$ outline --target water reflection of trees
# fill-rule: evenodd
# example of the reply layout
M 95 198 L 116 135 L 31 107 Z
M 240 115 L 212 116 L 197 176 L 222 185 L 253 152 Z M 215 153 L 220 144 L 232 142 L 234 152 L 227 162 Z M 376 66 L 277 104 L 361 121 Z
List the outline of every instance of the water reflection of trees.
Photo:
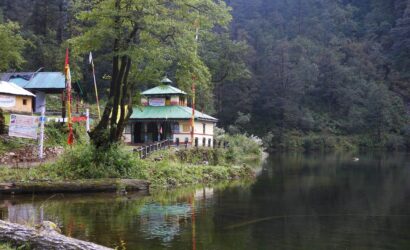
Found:
M 169 191 L 158 191 L 149 196 L 110 196 L 106 194 L 74 197 L 68 196 L 48 200 L 43 207 L 45 217 L 55 219 L 62 225 L 66 234 L 111 246 L 122 241 L 126 243 L 127 249 L 214 249 L 347 249 L 407 249 L 410 245 L 408 234 L 410 227 L 410 161 L 408 155 L 359 155 L 360 160 L 356 162 L 352 161 L 353 155 L 296 155 L 271 156 L 255 183 L 237 183 L 232 186 L 224 184 L 209 190 L 192 188 Z M 24 207 L 29 211 L 38 209 L 45 199 L 36 198 L 34 202 L 30 199 L 8 200 L 11 206 L 28 204 Z
M 16 197 L 12 200 L 3 201 L 4 206 L 8 211 L 3 209 L 3 218 L 19 218 L 18 222 L 24 224 L 28 220 L 38 221 L 42 219 L 51 220 L 62 226 L 65 234 L 76 238 L 93 241 L 108 246 L 117 246 L 124 242 L 128 249 L 160 249 L 164 247 L 177 246 L 182 242 L 192 244 L 192 214 L 197 213 L 198 220 L 207 217 L 207 208 L 212 206 L 214 190 L 222 189 L 229 184 L 223 183 L 212 188 L 200 187 L 181 189 L 170 191 L 158 191 L 148 196 L 142 196 L 138 194 L 130 194 L 123 196 L 108 194 L 78 195 L 61 195 L 50 200 L 50 196 L 40 196 L 20 198 Z M 200 225 L 198 234 L 206 234 Z M 205 231 L 211 230 L 213 225 L 209 225 Z
M 257 225 L 263 228 L 269 228 L 269 233 L 258 231 L 256 224 L 252 229 L 252 237 L 261 238 L 260 244 L 279 247 L 290 246 L 300 248 L 308 248 L 314 246 L 318 248 L 378 248 L 395 247 L 402 246 L 394 244 L 409 244 L 408 240 L 399 233 L 410 229 L 410 215 L 409 211 L 410 183 L 408 179 L 410 175 L 408 155 L 360 155 L 360 162 L 353 162 L 351 157 L 341 155 L 277 156 L 272 158 L 269 168 L 272 177 L 263 174 L 253 187 L 250 202 L 259 204 L 248 211 L 256 217 L 268 217 L 277 214 L 276 218 Z

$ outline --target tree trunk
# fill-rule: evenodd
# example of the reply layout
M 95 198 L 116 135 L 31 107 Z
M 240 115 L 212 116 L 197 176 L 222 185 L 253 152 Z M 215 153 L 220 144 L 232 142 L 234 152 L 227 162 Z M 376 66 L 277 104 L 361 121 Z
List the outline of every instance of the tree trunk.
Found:
M 21 225 L 0 220 L 0 240 L 13 243 L 19 245 L 29 245 L 30 249 L 37 249 L 41 250 L 48 249 L 56 249 L 79 250 L 107 250 L 112 249 L 92 243 L 71 238 L 60 234 L 54 231 L 46 230 L 39 230 Z
M 139 26 L 136 25 L 129 34 L 124 36 L 118 35 L 113 44 L 113 60 L 112 75 L 109 99 L 106 106 L 101 120 L 94 130 L 90 133 L 90 137 L 94 145 L 98 148 L 106 148 L 121 141 L 123 132 L 129 117 L 131 116 L 132 108 L 132 94 L 131 83 L 128 82 L 128 78 L 131 66 L 131 59 L 129 55 L 125 54 L 119 55 L 121 50 L 127 50 L 134 39 L 138 39 L 139 33 Z M 117 15 L 114 20 L 114 26 L 116 26 L 118 30 L 121 30 L 121 15 Z M 115 10 L 119 12 L 121 11 L 121 0 L 115 0 Z

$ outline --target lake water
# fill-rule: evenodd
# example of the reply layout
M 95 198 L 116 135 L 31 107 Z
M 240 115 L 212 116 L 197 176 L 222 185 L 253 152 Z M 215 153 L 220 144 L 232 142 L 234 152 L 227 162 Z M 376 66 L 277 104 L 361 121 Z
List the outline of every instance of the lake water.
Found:
M 61 225 L 64 234 L 108 246 L 124 246 L 128 249 L 410 249 L 410 154 L 380 154 L 374 153 L 357 155 L 305 155 L 299 154 L 273 155 L 264 164 L 258 177 L 253 182 L 222 184 L 212 187 L 202 187 L 176 190 L 169 192 L 157 192 L 151 195 L 137 194 L 128 194 L 124 196 L 109 194 L 74 195 L 22 196 L 0 196 L 0 212 L 2 218 L 21 223 L 33 223 L 42 219 L 53 221 Z M 359 161 L 354 161 L 352 157 L 358 157 Z

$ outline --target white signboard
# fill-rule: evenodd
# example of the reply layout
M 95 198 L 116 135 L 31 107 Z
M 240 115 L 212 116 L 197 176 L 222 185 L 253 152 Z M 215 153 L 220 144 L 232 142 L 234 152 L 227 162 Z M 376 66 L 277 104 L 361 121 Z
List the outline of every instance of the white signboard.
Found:
M 37 133 L 39 121 L 39 117 L 35 116 L 29 116 L 12 114 L 10 115 L 9 136 L 20 137 L 26 138 L 37 139 Z
M 7 108 L 14 107 L 16 104 L 16 98 L 15 96 L 1 95 L 0 96 L 0 107 L 3 108 Z
M 150 98 L 149 101 L 149 106 L 165 106 L 165 98 Z

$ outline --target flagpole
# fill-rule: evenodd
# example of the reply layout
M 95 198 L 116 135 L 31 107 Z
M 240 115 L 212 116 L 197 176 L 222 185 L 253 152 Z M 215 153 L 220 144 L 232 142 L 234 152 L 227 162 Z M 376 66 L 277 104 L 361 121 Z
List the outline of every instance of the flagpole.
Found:
M 194 144 L 195 122 L 195 84 L 193 81 L 192 88 L 192 109 L 191 126 L 191 139 L 192 147 Z
M 92 68 L 93 76 L 94 86 L 96 98 L 96 102 L 97 106 L 98 114 L 99 119 L 101 119 L 100 107 L 99 102 L 98 92 L 97 87 L 95 73 L 95 69 L 92 56 L 92 55 L 91 51 L 90 54 L 89 58 Z
M 192 78 L 193 82 L 192 83 L 192 108 L 191 127 L 191 140 L 192 146 L 194 145 L 194 141 L 195 125 L 195 75 L 193 75 Z M 194 25 L 194 26 L 196 30 L 195 37 L 195 41 L 198 42 L 199 36 L 199 21 L 200 20 L 196 19 Z M 197 47 L 195 50 L 195 53 L 197 53 Z
M 67 119 L 68 123 L 69 133 L 68 137 L 67 142 L 69 145 L 72 145 L 74 137 L 73 132 L 72 126 L 71 107 L 71 76 L 69 64 L 69 52 L 68 47 L 66 50 L 65 67 L 66 82 L 67 98 L 67 111 L 68 115 Z

